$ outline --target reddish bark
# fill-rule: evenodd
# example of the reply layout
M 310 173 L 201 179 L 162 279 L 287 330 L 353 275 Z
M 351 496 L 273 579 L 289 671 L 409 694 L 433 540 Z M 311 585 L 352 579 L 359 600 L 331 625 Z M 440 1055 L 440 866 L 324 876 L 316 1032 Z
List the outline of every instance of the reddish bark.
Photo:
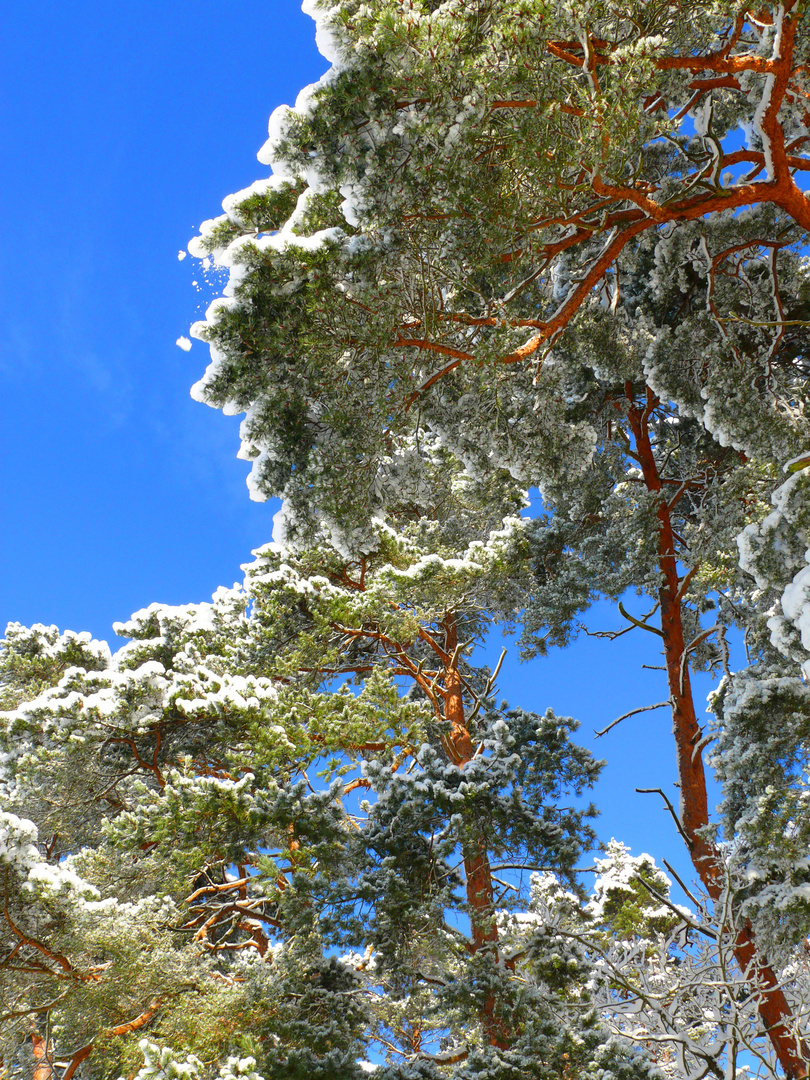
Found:
M 668 683 L 671 699 L 680 793 L 680 817 L 693 865 L 710 897 L 716 902 L 722 895 L 722 866 L 716 847 L 704 834 L 709 821 L 706 781 L 702 752 L 702 731 L 697 719 L 691 685 L 682 618 L 682 581 L 679 575 L 670 507 L 662 492 L 663 485 L 650 439 L 648 420 L 659 402 L 647 387 L 644 407 L 637 405 L 629 383 L 625 390 L 631 403 L 628 413 L 629 426 L 634 438 L 635 450 L 647 489 L 660 495 L 657 514 L 660 525 L 659 540 L 659 566 L 663 579 L 659 592 L 661 622 Z M 798 1078 L 807 1076 L 808 1047 L 791 1033 L 790 1027 L 791 1011 L 774 971 L 758 952 L 750 924 L 746 922 L 737 934 L 734 953 L 741 970 L 759 990 L 758 1011 L 774 1050 L 787 1077 Z
M 691 687 L 689 667 L 684 654 L 686 646 L 681 615 L 680 584 L 670 510 L 666 499 L 661 496 L 656 513 L 660 524 L 659 541 L 659 565 L 663 578 L 659 596 L 668 685 L 672 703 L 673 723 L 680 787 L 681 823 L 689 841 L 692 860 L 704 884 L 714 879 L 713 871 L 716 866 L 716 851 L 700 832 L 709 822 L 706 783 L 700 743 L 702 732 L 697 719 Z M 646 487 L 650 491 L 660 495 L 663 486 L 649 436 L 648 421 L 653 408 L 659 403 L 648 389 L 644 409 L 633 403 L 628 412 L 629 425 L 634 437 L 636 450 Z M 628 386 L 628 393 L 632 401 L 632 387 Z
M 75 1072 L 81 1063 L 89 1057 L 95 1045 L 91 1043 L 82 1048 L 74 1054 L 69 1063 L 67 1068 L 60 1080 L 71 1080 Z
M 434 671 L 425 670 L 407 655 L 407 645 L 389 637 L 376 627 L 368 626 L 355 630 L 335 626 L 349 638 L 363 638 L 377 642 L 387 655 L 396 661 L 396 673 L 408 675 L 423 689 L 433 707 L 436 718 L 449 724 L 449 729 L 441 739 L 448 760 L 462 769 L 475 757 L 476 749 L 469 728 L 464 699 L 464 681 L 458 666 L 460 646 L 456 624 L 452 615 L 447 614 L 438 633 L 419 628 L 418 637 L 435 657 Z M 496 926 L 494 888 L 485 835 L 479 835 L 462 853 L 465 876 L 465 892 L 470 915 L 471 931 L 470 952 L 474 954 L 486 952 L 496 959 L 498 946 L 498 931 Z M 489 992 L 484 998 L 481 1021 L 484 1034 L 490 1044 L 502 1048 L 509 1046 L 509 1033 L 497 1016 L 497 996 Z M 418 340 L 398 343 L 419 346 Z
M 34 1031 L 31 1037 L 34 1062 L 33 1071 L 33 1080 L 49 1080 L 53 1075 L 53 1065 L 50 1048 L 45 1037 Z
M 447 737 L 447 750 L 454 763 L 463 767 L 473 756 L 474 748 L 466 722 L 463 698 L 463 685 L 457 665 L 457 643 L 454 623 L 452 624 L 448 636 L 447 649 L 450 659 L 444 673 L 445 720 L 450 723 L 450 731 Z
M 101 1033 L 101 1037 L 108 1038 L 126 1035 L 139 1030 L 146 1026 L 158 1012 L 161 1002 L 155 1000 L 152 1005 L 132 1020 L 105 1030 Z M 95 1041 L 85 1045 L 72 1056 L 61 1080 L 71 1080 L 77 1069 L 91 1054 L 95 1047 Z M 35 1068 L 34 1080 L 48 1080 L 53 1074 L 52 1069 L 46 1076 L 38 1077 Z
M 161 1004 L 161 1000 L 156 1000 L 146 1009 L 140 1014 L 132 1020 L 108 1029 L 103 1033 L 105 1037 L 117 1037 L 125 1035 L 141 1029 L 147 1025 L 153 1018 L 159 1010 Z
M 496 957 L 498 944 L 498 932 L 495 920 L 494 889 L 486 839 L 481 835 L 471 850 L 465 849 L 463 853 L 466 895 L 470 916 L 473 954 L 486 951 Z M 475 748 L 467 723 L 463 697 L 463 684 L 458 668 L 458 643 L 455 622 L 450 617 L 446 622 L 444 685 L 445 712 L 444 717 L 451 725 L 445 744 L 451 760 L 462 768 L 471 761 L 475 754 Z M 508 1046 L 508 1034 L 496 1013 L 497 1001 L 495 995 L 488 993 L 484 998 L 482 1024 L 485 1035 L 491 1045 L 503 1048 Z
M 658 71 L 684 70 L 699 75 L 688 86 L 695 92 L 685 109 L 695 107 L 703 95 L 719 88 L 742 91 L 737 76 L 746 70 L 770 77 L 771 85 L 764 90 L 760 123 L 764 144 L 763 151 L 734 151 L 697 167 L 683 182 L 683 196 L 656 201 L 659 186 L 642 181 L 626 184 L 609 184 L 599 172 L 583 170 L 575 186 L 589 185 L 594 197 L 586 209 L 559 220 L 539 222 L 538 229 L 554 224 L 570 229 L 564 240 L 542 246 L 538 256 L 544 266 L 556 255 L 591 242 L 596 235 L 606 237 L 606 248 L 583 268 L 576 287 L 549 320 L 509 320 L 508 316 L 476 320 L 481 325 L 528 325 L 536 331 L 524 344 L 499 359 L 503 364 L 519 363 L 534 356 L 540 349 L 553 341 L 567 326 L 633 237 L 664 224 L 694 221 L 711 214 L 761 204 L 773 204 L 810 232 L 810 199 L 794 181 L 793 171 L 810 169 L 809 161 L 789 152 L 778 114 L 784 103 L 805 96 L 798 78 L 801 69 L 794 65 L 797 32 L 802 18 L 797 0 L 789 0 L 784 6 L 778 54 L 769 58 L 749 53 L 730 55 L 740 38 L 745 19 L 737 18 L 722 48 L 704 55 L 666 56 L 654 60 Z M 586 45 L 579 41 L 547 41 L 550 54 L 569 66 L 595 74 L 598 68 L 613 63 L 608 41 L 589 38 Z M 476 360 L 475 356 L 438 341 L 412 337 L 404 328 L 394 347 L 412 347 L 452 357 L 453 361 L 407 398 L 406 408 L 434 384 L 465 361 Z M 699 190 L 699 181 L 709 179 L 727 167 L 750 161 L 754 168 L 750 175 L 726 190 Z M 514 100 L 496 99 L 490 109 L 530 109 L 538 106 L 534 99 Z M 752 183 L 753 175 L 770 165 L 770 173 L 763 182 Z M 511 261 L 523 253 L 521 248 L 501 254 L 502 261 Z M 657 94 L 651 95 L 648 108 L 667 107 Z M 463 320 L 464 313 L 442 313 L 442 320 Z M 571 188 L 560 176 L 556 185 L 561 191 Z M 762 23 L 749 13 L 744 17 Z

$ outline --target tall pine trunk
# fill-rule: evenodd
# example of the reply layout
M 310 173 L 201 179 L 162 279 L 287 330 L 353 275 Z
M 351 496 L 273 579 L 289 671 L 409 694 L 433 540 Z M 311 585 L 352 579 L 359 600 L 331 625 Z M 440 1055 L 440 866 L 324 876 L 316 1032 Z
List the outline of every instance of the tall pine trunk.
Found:
M 657 515 L 660 526 L 659 535 L 658 562 L 662 577 L 659 595 L 665 663 L 671 703 L 680 795 L 680 821 L 694 868 L 711 899 L 716 902 L 722 895 L 723 864 L 718 848 L 706 835 L 709 822 L 706 780 L 702 749 L 703 732 L 697 719 L 691 684 L 682 613 L 682 579 L 679 574 L 670 506 L 663 492 L 663 486 L 650 437 L 649 420 L 659 401 L 648 387 L 644 407 L 638 406 L 629 384 L 626 392 L 631 403 L 628 412 L 629 426 L 634 438 L 636 453 L 647 490 L 659 496 Z M 777 1057 L 787 1077 L 798 1078 L 807 1076 L 807 1047 L 791 1031 L 791 1011 L 776 974 L 757 948 L 752 927 L 747 920 L 736 935 L 734 954 L 742 972 L 757 989 L 759 1014 Z

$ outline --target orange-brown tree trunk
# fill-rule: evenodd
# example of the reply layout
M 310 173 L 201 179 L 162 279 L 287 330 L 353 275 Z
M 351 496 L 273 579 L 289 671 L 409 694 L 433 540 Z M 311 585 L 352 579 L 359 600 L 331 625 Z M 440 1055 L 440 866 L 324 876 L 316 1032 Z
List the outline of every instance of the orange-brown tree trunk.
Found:
M 469 907 L 473 953 L 489 952 L 494 962 L 497 957 L 498 945 L 498 933 L 495 918 L 494 890 L 486 838 L 481 836 L 463 851 L 467 903 Z M 446 745 L 449 756 L 462 769 L 474 757 L 475 749 L 467 723 L 463 698 L 463 685 L 457 666 L 457 637 L 454 621 L 448 620 L 445 650 L 447 657 L 444 673 L 445 718 L 450 724 Z M 497 1003 L 495 995 L 488 991 L 484 1000 L 482 1022 L 485 1036 L 490 1044 L 502 1048 L 508 1046 L 507 1032 L 497 1017 Z
M 657 512 L 659 523 L 659 567 L 663 578 L 659 593 L 664 654 L 671 701 L 680 795 L 680 818 L 693 865 L 710 897 L 716 901 L 722 893 L 722 866 L 716 846 L 707 837 L 705 831 L 709 823 L 707 789 L 702 750 L 702 730 L 696 716 L 683 626 L 681 588 L 670 507 L 662 491 L 663 486 L 650 438 L 648 421 L 659 401 L 648 388 L 644 408 L 636 404 L 629 384 L 626 389 L 630 403 L 628 419 L 644 481 L 648 490 L 660 496 Z M 758 952 L 750 924 L 746 923 L 736 936 L 735 956 L 742 971 L 759 989 L 758 1011 L 778 1059 L 787 1077 L 798 1078 L 807 1076 L 807 1047 L 790 1031 L 791 1011 L 774 971 Z
M 34 1063 L 33 1068 L 33 1080 L 50 1080 L 53 1075 L 53 1067 L 51 1053 L 46 1038 L 35 1031 L 31 1037 Z

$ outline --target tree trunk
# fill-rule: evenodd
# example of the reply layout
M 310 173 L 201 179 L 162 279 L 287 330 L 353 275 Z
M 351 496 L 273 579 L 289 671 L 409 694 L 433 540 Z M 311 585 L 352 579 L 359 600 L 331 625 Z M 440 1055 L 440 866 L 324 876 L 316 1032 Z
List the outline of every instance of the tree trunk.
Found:
M 637 406 L 630 385 L 626 391 L 631 402 L 628 419 L 646 488 L 660 496 L 657 514 L 660 523 L 659 542 L 659 566 L 663 579 L 659 594 L 665 661 L 671 701 L 680 793 L 680 818 L 694 868 L 712 900 L 717 901 L 721 897 L 723 868 L 716 846 L 707 837 L 705 831 L 709 823 L 706 781 L 702 750 L 702 730 L 697 719 L 691 685 L 683 626 L 679 576 L 670 507 L 662 491 L 662 484 L 649 434 L 649 417 L 659 402 L 647 387 L 645 408 Z M 735 957 L 744 975 L 757 986 L 759 992 L 758 1011 L 778 1059 L 787 1077 L 798 1078 L 807 1076 L 807 1046 L 790 1031 L 791 1011 L 773 970 L 758 952 L 751 925 L 747 922 L 736 936 Z
M 34 1063 L 33 1067 L 32 1080 L 50 1080 L 53 1075 L 53 1067 L 51 1053 L 46 1038 L 38 1033 L 33 1031 L 31 1038 Z
M 473 954 L 486 953 L 494 964 L 498 960 L 498 932 L 495 920 L 494 891 L 486 838 L 482 835 L 463 851 L 467 902 L 469 906 Z M 455 623 L 448 619 L 445 650 L 448 658 L 444 672 L 445 719 L 452 725 L 446 741 L 447 752 L 453 762 L 462 769 L 474 756 L 475 748 L 468 728 L 464 705 L 462 680 L 457 668 L 457 639 Z M 490 1045 L 505 1049 L 509 1044 L 508 1034 L 496 1015 L 497 1000 L 494 994 L 488 992 L 485 997 L 482 1014 L 482 1024 L 485 1036 Z

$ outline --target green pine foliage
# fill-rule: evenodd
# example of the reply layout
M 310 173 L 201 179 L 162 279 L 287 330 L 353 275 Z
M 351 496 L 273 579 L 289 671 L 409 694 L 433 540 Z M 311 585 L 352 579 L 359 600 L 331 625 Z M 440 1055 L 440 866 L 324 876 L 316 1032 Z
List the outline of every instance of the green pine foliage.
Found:
M 5 1080 L 356 1080 L 375 1071 L 382 1080 L 600 1080 L 807 1075 L 805 942 L 810 928 L 808 781 L 810 606 L 806 325 L 810 322 L 807 73 L 810 49 L 805 3 L 657 3 L 605 0 L 305 0 L 331 71 L 273 118 L 261 158 L 273 175 L 230 197 L 189 247 L 229 272 L 229 285 L 191 332 L 211 346 L 211 363 L 192 395 L 228 413 L 243 413 L 240 456 L 250 461 L 252 498 L 282 497 L 272 542 L 255 551 L 242 584 L 215 592 L 211 604 L 148 607 L 115 629 L 127 642 L 115 652 L 86 635 L 10 623 L 0 650 L 0 1077 Z M 587 794 L 602 766 L 574 742 L 575 720 L 502 703 L 480 651 L 495 624 L 517 631 L 527 659 L 568 646 L 599 596 L 618 604 L 616 633 L 653 632 L 663 651 L 681 788 L 676 818 L 705 891 L 680 908 L 653 859 L 610 842 L 589 893 L 580 872 L 597 839 Z M 712 725 L 700 724 L 690 672 L 716 674 Z M 704 750 L 708 745 L 723 797 L 717 822 L 705 802 Z M 748 663 L 732 671 L 729 635 L 743 633 Z M 526 516 L 528 488 L 540 489 L 541 513 Z

